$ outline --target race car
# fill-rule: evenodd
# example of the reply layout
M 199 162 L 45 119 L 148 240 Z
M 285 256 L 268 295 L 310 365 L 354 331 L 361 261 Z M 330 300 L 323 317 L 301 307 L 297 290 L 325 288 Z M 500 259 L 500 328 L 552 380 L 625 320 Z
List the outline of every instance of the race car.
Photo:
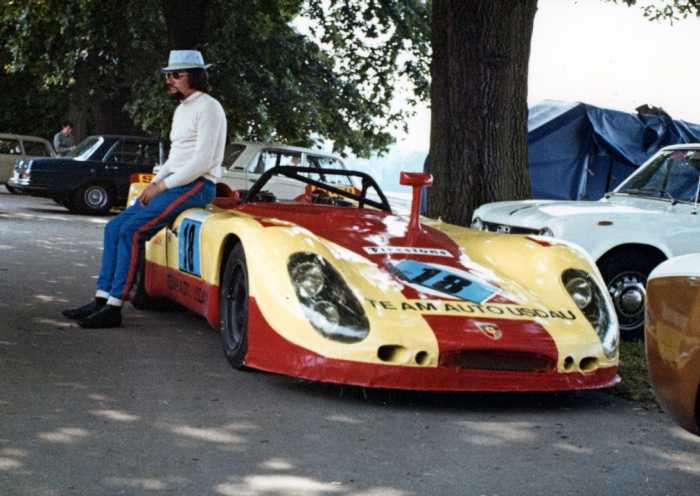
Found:
M 414 188 L 410 217 L 395 215 L 379 185 L 367 174 L 351 170 L 277 166 L 265 172 L 249 191 L 235 191 L 222 186 L 209 208 L 186 210 L 145 244 L 131 296 L 132 304 L 143 309 L 170 299 L 204 316 L 212 327 L 220 331 L 226 357 L 235 368 L 247 367 L 317 381 L 383 388 L 444 391 L 546 391 L 603 388 L 618 383 L 618 325 L 608 292 L 597 268 L 585 251 L 565 242 L 540 236 L 509 236 L 484 232 L 419 217 L 421 190 L 433 181 L 428 174 L 402 173 L 400 183 Z M 279 198 L 264 189 L 275 175 L 302 183 L 304 193 L 292 198 Z

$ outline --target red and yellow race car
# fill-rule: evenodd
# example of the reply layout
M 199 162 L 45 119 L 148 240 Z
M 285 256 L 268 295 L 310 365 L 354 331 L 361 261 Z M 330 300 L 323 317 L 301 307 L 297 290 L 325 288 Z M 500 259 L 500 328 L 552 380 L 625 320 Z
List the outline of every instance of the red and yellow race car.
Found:
M 234 367 L 248 367 L 319 381 L 374 387 L 422 390 L 479 391 L 550 391 L 607 387 L 617 382 L 619 329 L 610 299 L 598 270 L 583 250 L 551 238 L 493 234 L 418 217 L 421 190 L 433 181 L 428 174 L 402 174 L 402 183 L 414 189 L 411 217 L 394 215 L 380 187 L 369 175 L 356 171 L 277 166 L 263 174 L 249 191 L 222 190 L 209 208 L 188 210 L 146 243 L 131 299 L 136 308 L 146 308 L 161 299 L 173 300 L 204 316 L 221 333 L 225 355 Z M 292 198 L 279 198 L 264 189 L 273 175 L 302 183 L 304 193 Z

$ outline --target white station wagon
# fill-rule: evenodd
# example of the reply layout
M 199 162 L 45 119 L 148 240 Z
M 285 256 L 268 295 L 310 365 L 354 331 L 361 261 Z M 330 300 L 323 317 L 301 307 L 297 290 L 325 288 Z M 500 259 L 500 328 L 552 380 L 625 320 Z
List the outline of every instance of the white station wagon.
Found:
M 557 201 L 535 200 L 491 203 L 480 206 L 473 215 L 472 228 L 514 234 L 535 234 L 556 237 L 582 246 L 596 262 L 607 284 L 615 305 L 622 332 L 628 337 L 641 337 L 644 320 L 645 284 L 652 269 L 668 258 L 693 252 L 700 252 L 700 219 L 698 200 L 700 188 L 700 144 L 667 146 L 652 157 L 614 190 L 598 201 Z

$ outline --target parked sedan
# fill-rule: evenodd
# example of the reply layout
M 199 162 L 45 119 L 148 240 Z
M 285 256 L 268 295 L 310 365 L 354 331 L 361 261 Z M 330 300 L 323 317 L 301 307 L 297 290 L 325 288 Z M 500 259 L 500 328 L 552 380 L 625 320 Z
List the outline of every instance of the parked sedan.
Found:
M 647 287 L 648 301 L 646 328 L 646 350 L 650 376 L 654 385 L 657 397 L 662 405 L 680 425 L 691 432 L 700 435 L 700 253 L 674 258 L 659 265 L 650 275 Z
M 493 232 L 535 234 L 552 236 L 573 242 L 585 248 L 596 262 L 604 278 L 615 305 L 622 333 L 631 336 L 641 336 L 644 320 L 645 285 L 649 274 L 658 264 L 670 257 L 700 251 L 700 216 L 698 212 L 698 193 L 700 186 L 700 144 L 671 146 L 662 149 L 612 192 L 599 201 L 541 201 L 537 200 L 492 203 L 481 206 L 474 213 L 472 227 Z
M 106 135 L 89 136 L 66 156 L 53 158 L 21 160 L 16 163 L 13 175 L 8 184 L 20 193 L 35 196 L 52 198 L 62 204 L 72 212 L 98 215 L 107 213 L 114 206 L 125 206 L 129 188 L 129 179 L 132 174 L 152 172 L 154 166 L 164 161 L 165 150 L 164 143 L 158 139 L 128 136 Z
M 21 160 L 40 157 L 48 157 L 55 156 L 55 152 L 49 141 L 43 138 L 38 137 L 13 134 L 0 134 L 0 184 L 5 184 L 7 188 L 12 194 L 16 191 L 7 183 L 13 172 L 14 165 L 17 160 Z

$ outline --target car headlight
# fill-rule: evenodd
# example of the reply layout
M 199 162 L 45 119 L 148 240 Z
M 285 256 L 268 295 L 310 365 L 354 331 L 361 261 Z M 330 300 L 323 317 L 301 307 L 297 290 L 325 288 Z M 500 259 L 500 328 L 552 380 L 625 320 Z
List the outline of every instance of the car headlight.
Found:
M 585 277 L 575 276 L 566 281 L 566 288 L 579 309 L 583 310 L 589 306 L 593 299 L 593 290 L 591 281 Z
M 291 255 L 288 264 L 288 272 L 293 286 L 307 318 L 313 327 L 326 338 L 347 343 L 359 342 L 369 334 L 369 323 L 361 304 L 339 274 L 326 259 L 316 254 L 308 252 L 298 252 Z
M 562 281 L 571 298 L 593 327 L 600 339 L 606 356 L 613 357 L 617 353 L 619 344 L 619 332 L 609 297 L 600 288 L 593 278 L 587 272 L 577 269 L 567 269 L 562 274 Z
M 554 237 L 554 234 L 551 228 L 547 227 L 543 227 L 539 232 L 539 235 L 543 236 Z
M 308 261 L 300 263 L 290 270 L 290 276 L 294 285 L 301 297 L 308 298 L 313 298 L 323 289 L 325 281 L 321 266 L 313 261 Z
M 484 230 L 484 226 L 483 222 L 479 217 L 475 217 L 472 222 L 471 224 L 471 228 L 478 230 Z

